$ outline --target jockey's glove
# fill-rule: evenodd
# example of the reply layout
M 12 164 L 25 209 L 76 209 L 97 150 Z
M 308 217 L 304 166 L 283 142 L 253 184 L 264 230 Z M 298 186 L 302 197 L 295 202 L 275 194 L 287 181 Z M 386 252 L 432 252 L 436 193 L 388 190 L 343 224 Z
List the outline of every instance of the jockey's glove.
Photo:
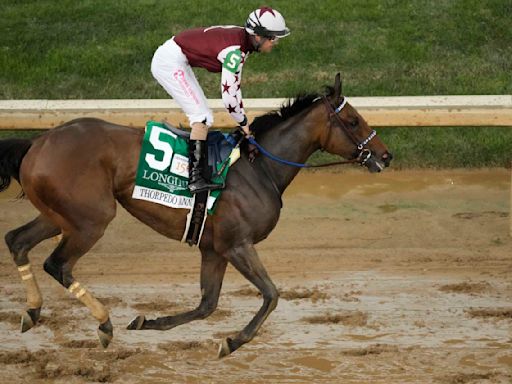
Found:
M 243 132 L 246 138 L 253 137 L 248 124 L 248 120 L 246 115 L 244 115 L 244 117 L 243 121 L 239 123 L 239 127 Z
M 246 139 L 245 143 L 247 150 L 249 162 L 253 162 L 259 152 L 256 146 L 248 141 L 249 138 L 255 138 L 249 128 L 247 118 L 244 114 L 244 119 L 232 134 L 233 138 L 236 143 L 241 143 L 244 138 Z

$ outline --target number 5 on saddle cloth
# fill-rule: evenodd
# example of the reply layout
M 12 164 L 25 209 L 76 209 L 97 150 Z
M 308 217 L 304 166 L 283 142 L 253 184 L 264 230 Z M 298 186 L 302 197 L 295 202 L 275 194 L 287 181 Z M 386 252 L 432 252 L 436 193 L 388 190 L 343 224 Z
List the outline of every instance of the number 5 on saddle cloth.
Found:
M 142 145 L 132 198 L 144 200 L 174 208 L 188 209 L 187 221 L 182 240 L 192 246 L 199 243 L 206 219 L 206 212 L 213 215 L 216 202 L 222 192 L 222 189 L 204 192 L 192 195 L 188 188 L 188 179 L 189 175 L 188 166 L 188 142 L 190 134 L 166 123 L 150 121 L 146 123 L 146 129 Z M 204 166 L 205 173 L 204 177 L 216 184 L 224 186 L 229 167 L 239 158 L 239 150 L 230 136 L 218 131 L 210 131 L 208 135 L 208 166 Z

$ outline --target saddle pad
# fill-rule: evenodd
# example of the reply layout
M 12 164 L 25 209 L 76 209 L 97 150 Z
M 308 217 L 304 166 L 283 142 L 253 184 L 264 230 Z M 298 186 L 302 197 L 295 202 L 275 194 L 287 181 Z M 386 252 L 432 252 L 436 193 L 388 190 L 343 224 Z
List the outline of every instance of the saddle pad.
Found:
M 146 125 L 145 134 L 143 140 L 132 198 L 144 200 L 170 207 L 191 209 L 193 205 L 193 197 L 188 188 L 189 173 L 188 168 L 188 144 L 187 140 L 168 130 L 163 123 L 148 121 Z M 225 161 L 227 164 L 222 163 L 217 165 L 217 171 L 223 170 L 219 176 L 215 174 L 211 181 L 217 184 L 223 184 L 231 162 L 231 157 L 227 157 Z M 215 203 L 223 190 L 210 191 L 207 202 L 208 213 L 213 214 Z

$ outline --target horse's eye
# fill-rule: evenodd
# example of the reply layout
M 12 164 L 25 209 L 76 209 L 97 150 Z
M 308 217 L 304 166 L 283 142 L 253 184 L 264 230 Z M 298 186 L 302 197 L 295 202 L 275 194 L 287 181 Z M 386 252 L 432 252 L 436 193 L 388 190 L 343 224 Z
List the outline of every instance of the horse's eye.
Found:
M 357 118 L 353 120 L 350 122 L 350 125 L 354 128 L 358 126 L 358 120 Z

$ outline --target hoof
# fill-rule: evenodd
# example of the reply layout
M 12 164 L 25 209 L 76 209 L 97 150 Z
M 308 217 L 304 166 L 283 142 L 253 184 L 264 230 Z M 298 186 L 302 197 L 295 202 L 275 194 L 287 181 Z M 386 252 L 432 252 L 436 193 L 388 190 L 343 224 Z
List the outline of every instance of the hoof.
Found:
M 103 347 L 103 348 L 107 348 L 111 341 L 113 337 L 113 327 L 110 321 L 110 319 L 108 319 L 105 323 L 101 324 L 98 329 L 98 334 L 100 342 Z
M 39 318 L 41 309 L 39 308 L 35 309 L 29 308 L 27 311 L 22 314 L 21 321 L 21 332 L 23 333 L 29 330 L 36 325 Z
M 136 317 L 128 324 L 127 329 L 130 330 L 141 330 L 145 321 L 145 316 L 141 315 L 140 315 Z
M 219 359 L 223 358 L 231 354 L 232 351 L 229 344 L 231 340 L 230 338 L 226 338 L 219 344 L 218 357 Z

